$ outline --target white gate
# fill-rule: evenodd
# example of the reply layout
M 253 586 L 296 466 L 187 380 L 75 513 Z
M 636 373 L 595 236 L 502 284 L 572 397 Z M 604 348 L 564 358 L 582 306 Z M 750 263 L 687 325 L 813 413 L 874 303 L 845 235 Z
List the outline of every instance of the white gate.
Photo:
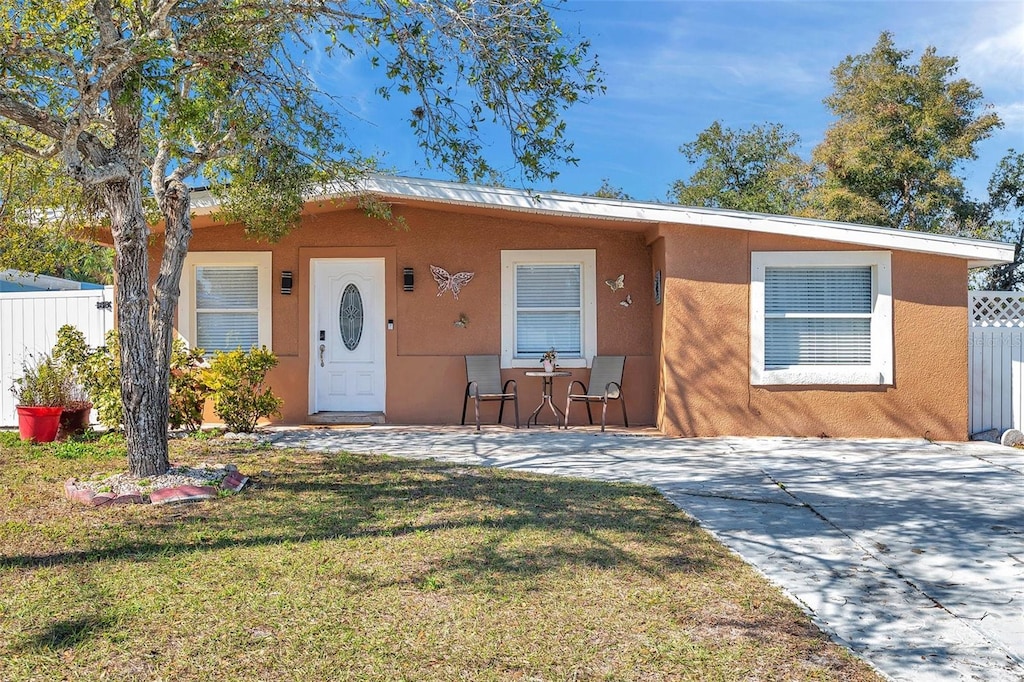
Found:
M 974 434 L 993 429 L 1001 432 L 1011 428 L 1024 429 L 1024 292 L 970 291 L 969 296 L 969 328 L 968 351 L 969 381 L 969 433 Z
M 17 425 L 14 396 L 9 392 L 14 380 L 21 376 L 23 363 L 29 355 L 49 352 L 56 341 L 57 329 L 66 324 L 74 325 L 85 334 L 87 344 L 94 346 L 102 344 L 106 332 L 113 327 L 114 317 L 112 310 L 113 287 L 99 289 L 33 292 L 0 293 L 0 427 Z

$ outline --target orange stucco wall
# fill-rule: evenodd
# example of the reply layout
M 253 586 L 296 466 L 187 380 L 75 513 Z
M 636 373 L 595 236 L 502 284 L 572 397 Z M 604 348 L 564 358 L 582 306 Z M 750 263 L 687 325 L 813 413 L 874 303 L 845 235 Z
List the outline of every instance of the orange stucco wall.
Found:
M 310 258 L 376 257 L 385 259 L 386 318 L 394 321 L 394 329 L 386 333 L 386 418 L 391 423 L 459 423 L 466 380 L 464 354 L 500 354 L 501 334 L 501 250 L 506 249 L 596 249 L 598 354 L 626 354 L 624 385 L 631 424 L 654 424 L 656 367 L 652 339 L 651 255 L 642 227 L 625 228 L 610 223 L 597 229 L 566 219 L 540 220 L 530 214 L 456 209 L 434 210 L 420 206 L 398 205 L 394 212 L 405 219 L 408 229 L 393 228 L 352 208 L 308 214 L 299 227 L 274 246 L 244 239 L 240 227 L 211 224 L 198 217 L 190 251 L 273 251 L 273 349 L 281 361 L 269 378 L 275 392 L 285 400 L 281 415 L 285 423 L 303 423 L 309 415 L 310 307 Z M 428 265 L 437 265 L 451 272 L 472 271 L 476 274 L 455 301 L 450 293 L 439 297 Z M 503 378 L 518 380 L 522 421 L 541 400 L 540 379 L 524 377 L 524 369 L 506 369 Z M 280 294 L 280 271 L 296 273 L 292 295 Z M 402 290 L 402 269 L 415 268 L 415 291 Z M 602 281 L 624 274 L 626 288 L 613 293 Z M 495 421 L 498 408 L 493 402 L 482 405 L 482 418 Z M 563 402 L 568 380 L 558 379 L 555 386 L 556 401 Z M 588 379 L 587 369 L 572 369 L 574 379 Z M 452 324 L 464 313 L 470 323 L 463 329 Z M 618 408 L 609 411 L 609 423 L 622 421 Z M 573 422 L 585 421 L 585 410 L 573 410 Z M 618 305 L 628 292 L 634 305 Z M 511 408 L 506 409 L 505 423 L 511 423 Z
M 787 435 L 845 437 L 866 436 L 897 436 L 965 440 L 967 425 L 967 272 L 964 260 L 893 251 L 892 274 L 895 385 L 882 387 L 752 386 L 749 379 L 749 311 L 750 253 L 754 251 L 864 250 L 853 246 L 748 232 L 692 227 L 664 228 L 666 282 L 661 338 L 659 428 L 673 435 Z
M 672 436 L 762 435 L 966 438 L 967 421 L 967 270 L 963 259 L 892 251 L 894 385 L 878 387 L 787 386 L 760 387 L 750 385 L 750 253 L 756 251 L 865 250 L 856 246 L 735 230 L 545 217 L 530 213 L 410 203 L 395 206 L 409 227 L 394 229 L 353 209 L 322 208 L 308 212 L 301 225 L 275 246 L 246 240 L 238 226 L 220 225 L 198 216 L 191 251 L 273 251 L 273 349 L 281 360 L 269 380 L 284 401 L 283 422 L 303 423 L 309 415 L 310 314 L 310 258 L 377 257 L 386 261 L 386 317 L 396 324 L 386 335 L 386 416 L 391 423 L 458 423 L 465 385 L 464 354 L 501 353 L 500 258 L 502 249 L 596 249 L 598 353 L 627 355 L 624 385 L 631 424 L 654 424 Z M 457 301 L 449 294 L 439 297 L 428 267 L 476 273 Z M 540 400 L 540 380 L 524 377 L 524 369 L 505 369 L 503 378 L 518 379 L 523 421 Z M 296 273 L 293 295 L 282 295 L 278 286 L 282 269 Z M 662 271 L 663 303 L 655 305 L 651 283 L 655 271 Z M 415 292 L 402 291 L 402 268 L 415 268 Z M 626 289 L 613 293 L 602 281 L 624 274 Z M 494 421 L 498 405 L 485 403 L 483 417 Z M 464 329 L 452 324 L 462 313 L 470 320 Z M 556 384 L 556 398 L 565 394 L 565 379 Z M 618 304 L 628 292 L 634 303 L 627 308 Z M 587 379 L 587 370 L 573 369 L 573 378 Z M 610 422 L 618 422 L 618 409 L 611 409 Z M 574 423 L 581 423 L 582 410 L 574 410 Z

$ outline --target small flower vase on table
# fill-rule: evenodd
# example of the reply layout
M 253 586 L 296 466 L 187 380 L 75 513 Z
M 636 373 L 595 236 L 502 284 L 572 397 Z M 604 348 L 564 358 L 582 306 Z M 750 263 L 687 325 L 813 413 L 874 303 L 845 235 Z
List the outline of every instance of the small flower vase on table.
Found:
M 550 350 L 543 353 L 540 359 L 544 372 L 550 373 L 554 371 L 557 359 L 557 355 L 556 350 L 552 347 Z

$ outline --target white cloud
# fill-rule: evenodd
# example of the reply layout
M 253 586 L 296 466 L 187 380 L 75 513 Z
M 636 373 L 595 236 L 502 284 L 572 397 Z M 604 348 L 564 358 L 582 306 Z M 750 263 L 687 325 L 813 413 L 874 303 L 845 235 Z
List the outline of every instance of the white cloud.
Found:
M 979 77 L 1007 77 L 1015 80 L 1019 87 L 1024 81 L 1022 70 L 1024 63 L 1024 13 L 1017 4 L 1017 10 L 1008 16 L 988 16 L 985 29 L 972 31 L 968 35 L 969 44 L 965 45 L 961 55 L 961 64 Z M 994 27 L 1003 27 L 1001 31 L 997 28 L 995 33 L 990 33 Z
M 996 105 L 995 109 L 1002 120 L 1007 131 L 1015 132 L 1019 133 L 1024 132 L 1024 102 L 1016 102 L 1002 105 Z

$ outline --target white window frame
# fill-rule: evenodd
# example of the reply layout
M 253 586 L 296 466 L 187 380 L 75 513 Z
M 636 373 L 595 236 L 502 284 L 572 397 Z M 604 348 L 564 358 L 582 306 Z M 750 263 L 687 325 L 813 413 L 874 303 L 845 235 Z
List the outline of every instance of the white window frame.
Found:
M 596 287 L 596 251 L 592 249 L 562 250 L 502 250 L 501 255 L 502 278 L 501 282 L 502 338 L 501 367 L 507 367 L 541 369 L 538 358 L 516 358 L 514 354 L 515 348 L 515 305 L 516 267 L 520 265 L 533 265 L 564 264 L 581 266 L 581 334 L 581 358 L 558 357 L 558 366 L 569 368 L 585 368 L 597 351 Z
M 272 351 L 272 251 L 242 251 L 240 252 L 191 252 L 186 255 L 182 272 L 178 310 L 178 333 L 190 347 L 195 346 L 197 338 L 196 281 L 197 267 L 216 266 L 256 266 L 258 281 L 257 285 L 258 307 L 258 344 Z
M 752 385 L 793 385 L 810 384 L 833 385 L 893 385 L 893 333 L 891 271 L 891 251 L 837 251 L 833 252 L 751 252 L 750 350 L 750 380 Z M 860 366 L 836 365 L 803 365 L 774 369 L 765 367 L 765 268 L 796 267 L 841 267 L 846 266 L 870 266 L 872 275 L 872 301 L 870 323 L 871 345 L 871 364 Z

